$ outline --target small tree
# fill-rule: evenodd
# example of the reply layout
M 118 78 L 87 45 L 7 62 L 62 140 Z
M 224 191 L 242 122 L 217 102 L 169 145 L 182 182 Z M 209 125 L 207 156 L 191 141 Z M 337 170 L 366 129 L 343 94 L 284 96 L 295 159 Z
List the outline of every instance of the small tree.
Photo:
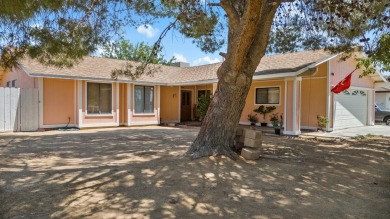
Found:
M 248 120 L 251 124 L 253 126 L 258 122 L 258 118 L 257 114 L 248 114 L 247 120 L 248 118 Z
M 260 106 L 258 107 L 260 108 L 255 109 L 254 112 L 258 113 L 262 115 L 263 115 L 263 122 L 265 122 L 265 118 L 266 114 L 270 113 L 276 109 L 276 107 L 274 106 L 270 106 L 264 107 L 266 106 L 262 105 Z

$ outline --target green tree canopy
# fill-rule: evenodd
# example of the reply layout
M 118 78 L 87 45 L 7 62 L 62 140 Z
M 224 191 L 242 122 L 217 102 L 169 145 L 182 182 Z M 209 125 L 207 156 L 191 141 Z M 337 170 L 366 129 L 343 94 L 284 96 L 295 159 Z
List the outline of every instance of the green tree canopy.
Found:
M 111 58 L 125 60 L 156 64 L 171 65 L 175 61 L 175 57 L 173 57 L 169 60 L 165 59 L 163 53 L 162 55 L 163 48 L 162 46 L 158 49 L 153 52 L 158 53 L 150 59 L 150 56 L 153 51 L 153 46 L 150 46 L 143 42 L 135 44 L 135 45 L 121 38 L 115 42 L 111 42 L 103 46 L 103 51 L 102 56 L 107 58 Z

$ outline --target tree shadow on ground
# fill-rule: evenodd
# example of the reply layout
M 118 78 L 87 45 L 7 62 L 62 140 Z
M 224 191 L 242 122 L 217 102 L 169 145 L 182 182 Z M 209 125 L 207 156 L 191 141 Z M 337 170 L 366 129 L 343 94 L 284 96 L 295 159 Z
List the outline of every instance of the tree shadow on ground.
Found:
M 386 218 L 390 213 L 388 206 L 390 198 L 389 150 L 390 139 L 376 137 L 371 139 L 334 141 L 323 142 L 313 139 L 265 136 L 263 140 L 265 155 L 283 155 L 284 159 L 269 159 L 265 158 L 255 161 L 238 160 L 234 161 L 224 157 L 215 157 L 193 160 L 182 156 L 197 134 L 198 128 L 184 129 L 156 127 L 152 128 L 131 128 L 100 130 L 91 130 L 67 133 L 49 132 L 42 134 L 18 134 L 0 135 L 0 216 L 7 218 L 77 218 L 82 217 L 105 218 L 214 218 L 218 217 L 249 218 L 335 218 L 346 217 L 369 218 Z

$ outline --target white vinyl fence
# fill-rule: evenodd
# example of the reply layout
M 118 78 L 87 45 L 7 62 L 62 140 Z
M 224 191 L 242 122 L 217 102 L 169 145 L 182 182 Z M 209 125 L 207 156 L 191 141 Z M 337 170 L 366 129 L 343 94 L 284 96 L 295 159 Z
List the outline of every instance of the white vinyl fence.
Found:
M 30 88 L 32 89 L 10 88 L 0 88 L 0 132 L 5 132 L 32 131 L 36 131 L 38 128 L 38 89 Z

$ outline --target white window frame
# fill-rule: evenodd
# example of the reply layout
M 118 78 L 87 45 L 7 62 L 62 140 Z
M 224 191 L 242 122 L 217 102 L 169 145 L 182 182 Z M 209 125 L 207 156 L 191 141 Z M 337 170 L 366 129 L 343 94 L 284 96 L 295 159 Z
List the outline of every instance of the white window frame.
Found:
M 12 80 L 11 83 L 11 87 L 16 88 L 17 88 L 17 80 L 15 79 L 16 80 Z
M 12 84 L 12 82 L 11 81 L 7 81 L 6 83 L 6 87 L 11 88 Z
M 133 84 L 132 95 L 133 111 L 133 115 L 137 116 L 138 115 L 155 115 L 156 113 L 156 87 L 155 85 L 139 84 Z M 151 113 L 136 113 L 135 110 L 135 88 L 136 86 L 151 87 L 153 87 L 153 112 Z
M 266 106 L 280 106 L 282 101 L 281 96 L 281 86 L 261 86 L 259 87 L 255 87 L 254 90 L 254 105 L 257 106 L 263 105 Z M 277 104 L 266 104 L 258 103 L 260 104 L 256 103 L 256 101 L 257 89 L 261 89 L 259 88 L 279 88 L 279 103 Z
M 94 81 L 86 81 L 86 85 L 84 89 L 85 91 L 85 110 L 84 108 L 85 113 L 85 117 L 106 117 L 110 116 L 110 117 L 114 116 L 113 112 L 114 104 L 114 90 L 113 83 L 108 82 Z M 112 97 L 111 100 L 111 113 L 99 114 L 88 114 L 88 94 L 87 96 L 88 88 L 88 83 L 94 83 L 107 84 L 111 84 Z

